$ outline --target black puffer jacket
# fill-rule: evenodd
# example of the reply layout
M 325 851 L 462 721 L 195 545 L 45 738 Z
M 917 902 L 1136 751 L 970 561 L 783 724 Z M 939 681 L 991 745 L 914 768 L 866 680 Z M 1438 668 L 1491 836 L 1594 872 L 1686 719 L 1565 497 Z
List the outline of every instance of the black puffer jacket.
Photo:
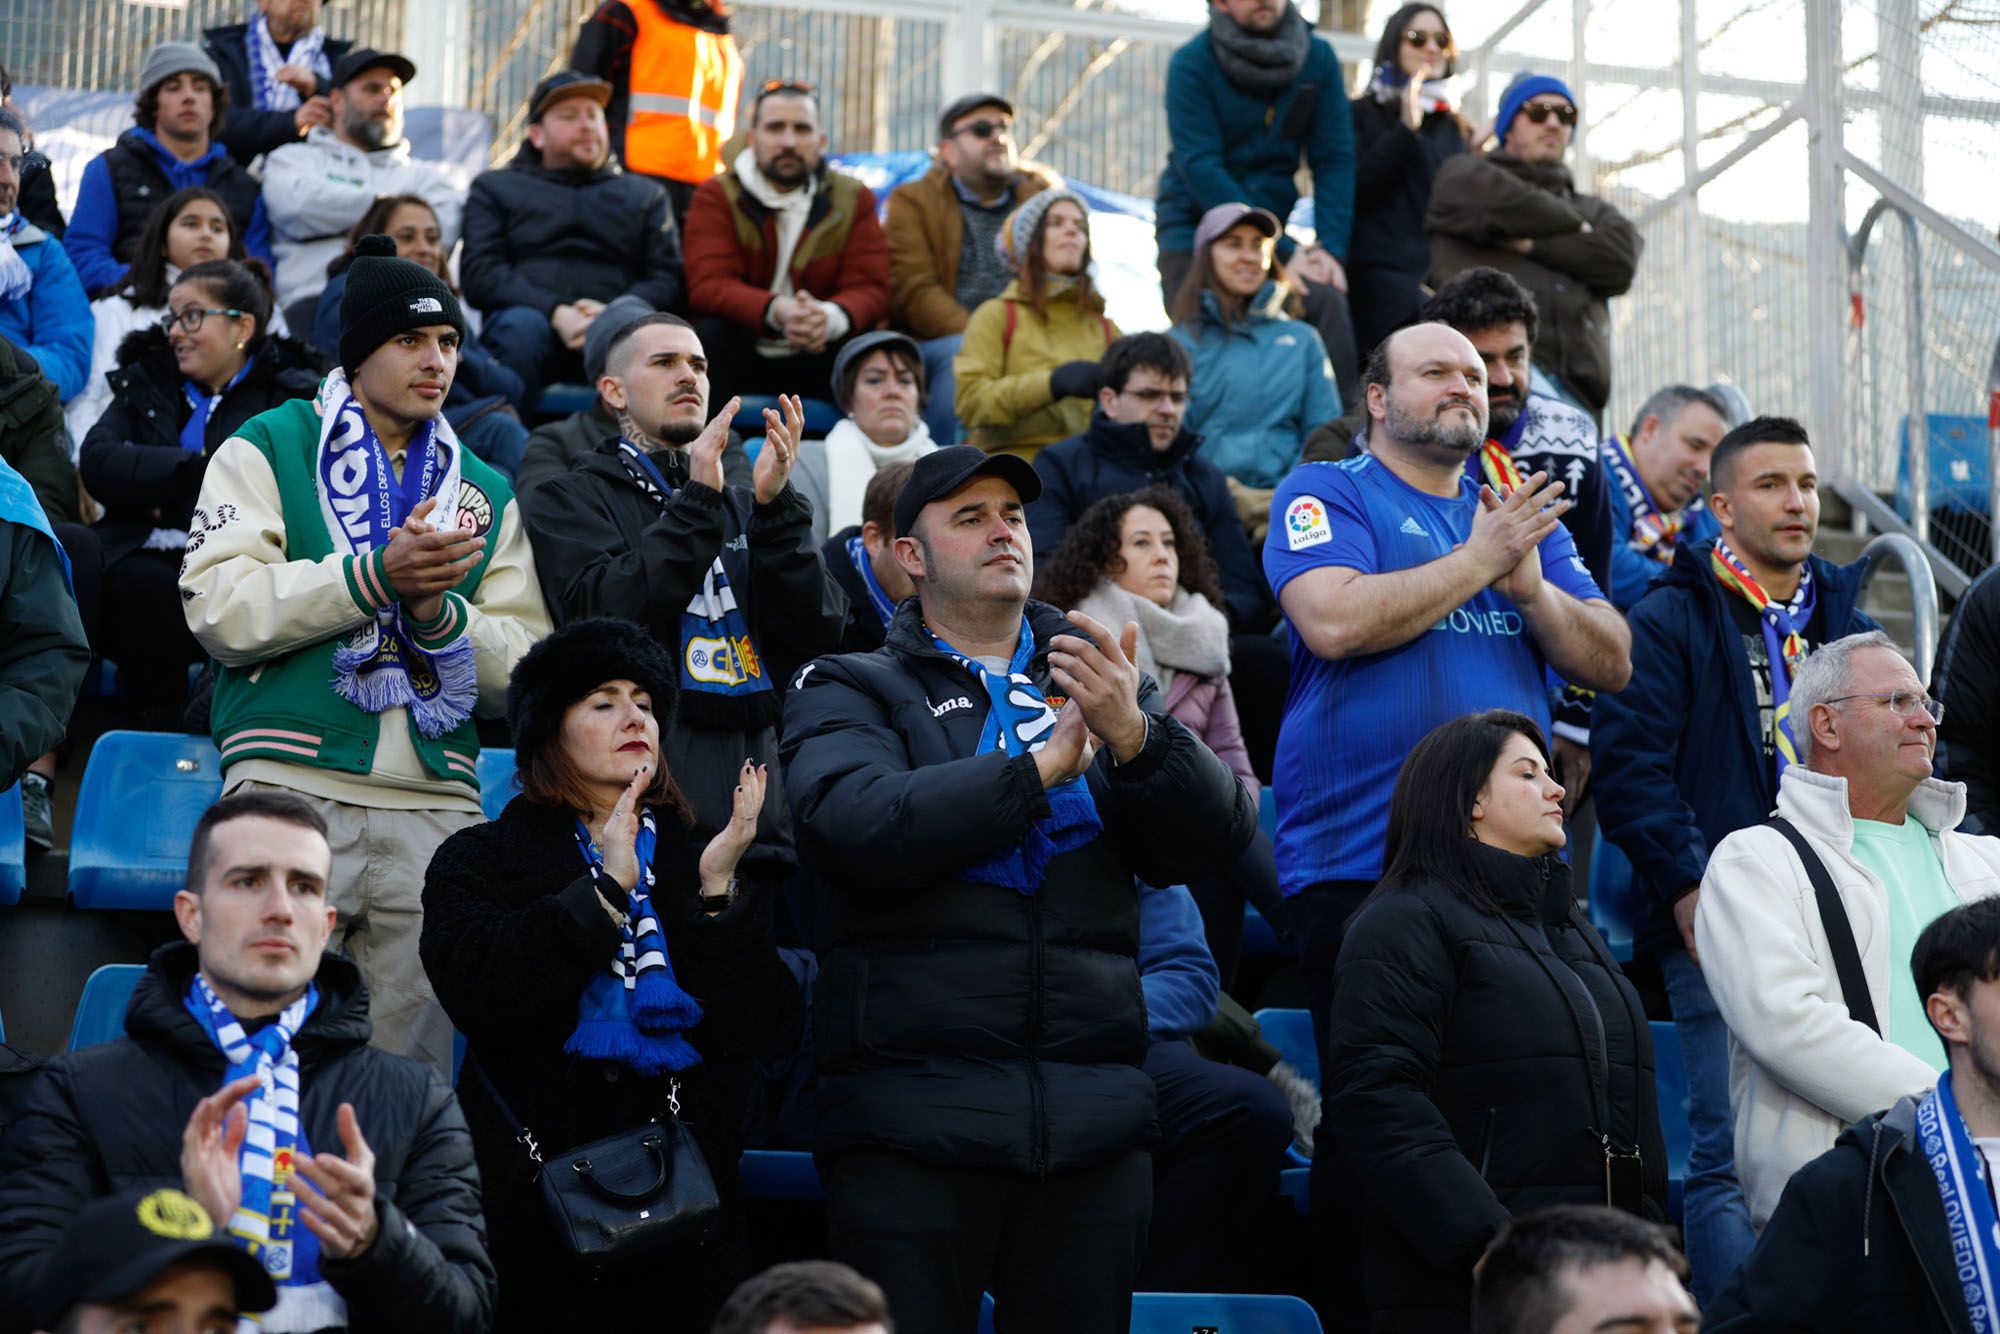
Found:
M 273 338 L 257 351 L 244 378 L 226 391 L 207 421 L 203 453 L 193 454 L 180 447 L 180 433 L 193 413 L 167 336 L 155 327 L 130 333 L 118 347 L 116 368 L 106 373 L 114 397 L 83 441 L 79 461 L 84 484 L 106 511 L 97 526 L 107 566 L 141 546 L 154 528 L 186 530 L 191 520 L 209 457 L 248 420 L 291 399 L 315 396 L 325 365 L 314 350 L 288 338 Z
M 1736 1271 L 1706 1314 L 1703 1328 L 1713 1334 L 1862 1334 L 1893 1330 L 1901 1334 L 1972 1334 L 1973 1326 L 1955 1268 L 1950 1229 L 1939 1189 L 1916 1129 L 1917 1098 L 1905 1097 L 1890 1109 L 1863 1119 L 1843 1132 L 1834 1148 L 1804 1166 L 1792 1178 L 1752 1253 Z
M 1605 1203 L 1607 1162 L 1595 1126 L 1623 1148 L 1640 1147 L 1648 1213 L 1664 1219 L 1667 1172 L 1655 1095 L 1650 1031 L 1638 996 L 1573 902 L 1569 868 L 1554 858 L 1520 858 L 1474 843 L 1471 849 L 1485 886 L 1503 912 L 1486 913 L 1443 884 L 1427 884 L 1374 897 L 1350 921 L 1335 973 L 1321 1143 L 1339 1161 L 1327 1164 L 1353 1191 L 1345 1202 L 1373 1330 L 1464 1331 L 1469 1325 L 1472 1265 L 1508 1217 L 1549 1203 Z
M 812 1018 L 820 1080 L 819 1154 L 866 1146 L 896 1149 L 928 1163 L 1044 1175 L 1098 1166 L 1145 1144 L 1155 1131 L 1154 1087 L 1141 1069 L 1148 1031 L 1137 966 L 1138 906 L 1134 878 L 1165 885 L 1224 871 L 1253 837 L 1256 817 L 1247 794 L 1224 763 L 1163 709 L 1151 678 L 1141 679 L 1140 706 L 1151 716 L 1144 749 L 1123 766 L 1100 754 L 1087 779 L 1105 830 L 1092 844 L 1055 858 L 1034 895 L 962 879 L 965 867 L 1019 841 L 1048 807 L 1032 755 L 974 754 L 989 706 L 979 682 L 931 644 L 917 599 L 902 603 L 881 651 L 822 659 L 802 671 L 788 697 L 783 755 L 800 845 L 817 881 L 821 963 Z M 1057 608 L 1031 601 L 1026 608 L 1039 647 L 1073 628 Z M 1051 690 L 1045 651 L 1027 669 L 1042 689 Z
M 1452 112 L 1432 110 L 1413 132 L 1402 119 L 1400 104 L 1387 105 L 1369 93 L 1350 103 L 1356 150 L 1355 211 L 1347 258 L 1349 296 L 1359 347 L 1364 357 L 1385 335 L 1414 320 L 1423 301 L 1422 285 L 1430 264 L 1430 245 L 1423 226 L 1434 176 L 1444 160 L 1468 151 L 1464 126 Z
M 784 867 L 754 848 L 737 871 L 744 890 L 737 903 L 712 918 L 697 906 L 698 860 L 708 838 L 660 819 L 654 897 L 677 982 L 703 1006 L 704 1018 L 688 1035 L 703 1061 L 674 1077 L 648 1077 L 564 1055 L 585 986 L 615 956 L 621 935 L 603 909 L 577 844 L 572 813 L 515 798 L 496 821 L 460 831 L 438 848 L 426 876 L 421 955 L 437 995 L 468 1043 L 467 1067 L 460 1084 L 479 1164 L 495 1262 L 502 1276 L 501 1327 L 515 1329 L 639 1327 L 656 1314 L 663 1295 L 688 1286 L 717 1255 L 696 1256 L 681 1274 L 658 1273 L 643 1283 L 591 1284 L 567 1261 L 549 1227 L 515 1125 L 507 1121 L 473 1070 L 476 1061 L 549 1153 L 639 1126 L 666 1109 L 670 1082 L 678 1081 L 682 1118 L 695 1135 L 721 1191 L 734 1204 L 740 1123 L 752 1067 L 796 1001 L 796 986 L 772 944 L 769 905 Z
M 301 138 L 293 112 L 277 110 L 260 111 L 255 107 L 248 51 L 248 23 L 212 26 L 203 31 L 204 49 L 216 63 L 228 87 L 231 107 L 217 137 L 235 160 L 246 166 L 265 153 Z M 330 68 L 338 63 L 353 45 L 352 40 L 327 37 L 322 47 Z M 330 92 L 327 80 L 319 79 L 318 93 Z
M 532 146 L 525 144 L 509 166 L 480 174 L 471 185 L 464 212 L 461 279 L 467 301 L 486 313 L 522 305 L 548 315 L 557 305 L 588 297 L 606 302 L 624 294 L 638 295 L 660 311 L 685 309 L 680 234 L 664 188 L 654 180 L 625 172 L 614 157 L 595 170 L 543 168 Z
M 351 1262 L 322 1259 L 322 1275 L 346 1301 L 352 1329 L 429 1334 L 484 1331 L 491 1322 L 496 1281 L 488 1256 L 471 1140 L 454 1095 L 426 1066 L 371 1046 L 367 994 L 356 967 L 342 956 L 327 954 L 316 976 L 321 998 L 294 1041 L 300 1062 L 302 1131 L 315 1150 L 340 1152 L 335 1113 L 342 1102 L 351 1103 L 374 1155 L 380 1232 L 368 1250 Z M 62 1057 L 50 1063 L 0 1147 L 0 1294 L 33 1293 L 49 1251 L 83 1203 L 118 1190 L 179 1186 L 182 1133 L 197 1102 L 221 1088 L 226 1070 L 223 1056 L 182 1002 L 197 964 L 194 946 L 179 942 L 156 950 L 126 1012 L 127 1037 Z M 0 1302 L 0 1328 L 14 1330 L 26 1313 L 12 1300 Z

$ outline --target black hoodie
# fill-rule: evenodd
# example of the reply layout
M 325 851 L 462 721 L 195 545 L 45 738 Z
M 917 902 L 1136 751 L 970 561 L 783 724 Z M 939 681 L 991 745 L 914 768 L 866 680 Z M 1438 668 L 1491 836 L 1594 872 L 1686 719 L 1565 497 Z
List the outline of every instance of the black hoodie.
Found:
M 379 1233 L 362 1256 L 345 1262 L 322 1257 L 321 1274 L 346 1301 L 352 1329 L 418 1334 L 475 1333 L 491 1324 L 497 1282 L 488 1257 L 471 1141 L 453 1092 L 426 1066 L 372 1047 L 367 992 L 353 962 L 329 952 L 316 975 L 320 999 L 293 1041 L 300 1063 L 300 1123 L 313 1150 L 342 1152 L 335 1113 L 350 1102 L 375 1160 Z M 195 946 L 176 942 L 155 951 L 126 1011 L 126 1036 L 61 1057 L 48 1066 L 0 1147 L 0 1291 L 11 1298 L 35 1292 L 52 1248 L 83 1203 L 128 1188 L 180 1187 L 182 1134 L 197 1103 L 223 1086 L 225 1058 L 183 1002 L 197 963 Z M 20 1330 L 24 1303 L 0 1301 L 0 1330 Z

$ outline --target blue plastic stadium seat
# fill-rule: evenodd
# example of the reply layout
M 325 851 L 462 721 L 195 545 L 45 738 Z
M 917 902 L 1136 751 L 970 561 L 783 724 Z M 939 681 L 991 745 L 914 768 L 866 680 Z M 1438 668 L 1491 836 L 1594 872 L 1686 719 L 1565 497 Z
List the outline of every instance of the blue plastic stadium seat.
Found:
M 1266 1039 L 1280 1050 L 1284 1059 L 1311 1081 L 1316 1089 L 1320 1087 L 1320 1060 L 1310 1012 L 1304 1009 L 1265 1008 L 1256 1012 L 1255 1016 Z
M 96 969 L 87 980 L 74 1019 L 67 1050 L 73 1052 L 81 1048 L 115 1040 L 123 1034 L 126 1010 L 133 992 L 146 970 L 143 964 L 107 964 Z
M 201 814 L 221 795 L 221 761 L 215 746 L 206 737 L 114 730 L 101 736 L 92 750 L 79 789 L 71 843 L 68 886 L 72 901 L 80 908 L 166 910 L 184 882 L 189 841 Z
M 1690 1105 L 1683 1049 L 1676 1026 L 1670 1022 L 1653 1021 L 1650 1025 L 1654 1048 L 1656 1093 L 1666 1150 L 1669 1179 L 1669 1215 L 1677 1224 L 1682 1218 L 1682 1196 L 1691 1150 Z
M 480 788 L 480 798 L 483 812 L 489 821 L 498 819 L 501 812 L 518 792 L 516 785 L 516 752 L 510 748 L 482 747 L 476 759 L 476 772 Z
M 1975 416 L 1927 413 L 1925 426 L 1928 460 L 1927 502 L 1931 509 L 1947 508 L 1984 516 L 1990 503 L 1990 476 L 1988 463 L 1989 419 L 1985 414 Z M 1896 509 L 1905 517 L 1911 517 L 1910 470 L 1910 420 L 1906 415 L 1898 424 L 1898 467 L 1895 486 Z
M 765 429 L 764 409 L 783 412 L 777 396 L 746 395 L 741 397 L 739 408 L 731 424 L 736 431 L 746 436 L 752 433 L 762 436 Z M 839 421 L 843 415 L 836 405 L 828 401 L 804 396 L 802 403 L 804 418 L 803 432 L 806 437 L 824 437 Z
M 568 416 L 590 409 L 596 401 L 596 392 L 593 386 L 580 383 L 556 383 L 545 387 L 532 412 L 538 417 L 552 419 Z
M 0 905 L 11 905 L 19 902 L 25 886 L 26 874 L 26 844 L 23 802 L 19 782 L 0 793 Z
M 741 1157 L 739 1168 L 746 1196 L 752 1200 L 823 1201 L 826 1197 L 811 1154 L 803 1151 L 746 1150 Z
M 1594 832 L 1590 856 L 1588 898 L 1590 919 L 1617 961 L 1629 962 L 1633 955 L 1635 930 L 1645 910 L 1642 893 L 1637 887 L 1630 862 L 1619 848 L 1602 837 L 1601 832 Z
M 1213 1330 L 1218 1334 L 1321 1334 L 1322 1328 L 1310 1304 L 1292 1295 L 1162 1293 L 1136 1293 L 1133 1300 L 1131 1334 L 1187 1334 L 1193 1330 Z

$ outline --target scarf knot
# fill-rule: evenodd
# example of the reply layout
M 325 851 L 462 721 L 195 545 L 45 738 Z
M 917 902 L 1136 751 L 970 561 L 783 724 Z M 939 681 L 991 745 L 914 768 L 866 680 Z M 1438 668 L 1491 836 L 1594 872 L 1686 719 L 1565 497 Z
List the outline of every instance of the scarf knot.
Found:
M 321 515 L 337 552 L 360 557 L 387 547 L 396 529 L 425 498 L 437 499 L 429 523 L 446 532 L 456 525 L 462 449 L 443 417 L 431 418 L 409 445 L 401 479 L 349 386 L 343 369 L 335 368 L 322 383 L 315 405 L 322 423 L 316 467 Z M 450 645 L 434 653 L 418 647 L 406 623 L 401 602 L 392 599 L 335 651 L 333 689 L 362 711 L 378 714 L 392 707 L 407 708 L 421 735 L 434 740 L 469 720 L 478 696 L 473 644 L 463 629 Z
M 685 1036 L 702 1018 L 701 1006 L 677 982 L 652 898 L 657 831 L 654 812 L 644 808 L 633 848 L 641 870 L 638 883 L 628 892 L 603 873 L 602 856 L 581 816 L 576 821 L 576 839 L 601 893 L 610 898 L 625 897 L 627 917 L 621 928 L 621 942 L 607 969 L 588 982 L 579 1000 L 578 1025 L 565 1045 L 565 1052 L 586 1059 L 612 1062 L 649 1076 L 680 1071 L 697 1063 L 701 1057 Z
M 1034 820 L 1021 842 L 965 869 L 961 878 L 1033 895 L 1040 888 L 1049 862 L 1057 856 L 1090 844 L 1104 827 L 1085 777 L 1081 775 L 1046 790 L 1051 814 Z M 1026 671 L 1036 652 L 1032 627 L 1024 614 L 1017 647 L 1005 673 L 995 673 L 932 633 L 932 644 L 975 677 L 988 695 L 989 708 L 976 749 L 977 755 L 999 751 L 1011 756 L 1031 754 L 1045 745 L 1056 724 L 1057 713 Z
M 331 79 L 331 67 L 324 50 L 325 34 L 323 27 L 317 25 L 292 43 L 289 58 L 278 50 L 276 42 L 270 33 L 266 16 L 261 11 L 251 18 L 246 40 L 254 107 L 259 110 L 296 110 L 302 102 L 298 89 L 276 78 L 276 71 L 289 62 L 312 70 L 321 79 Z
M 1366 94 L 1381 105 L 1399 108 L 1411 77 L 1391 64 L 1377 64 Z M 1420 92 L 1420 102 L 1427 115 L 1433 113 L 1454 114 L 1456 108 L 1445 80 L 1432 79 L 1423 81 Z
M 1630 531 L 1625 537 L 1628 545 L 1661 565 L 1670 565 L 1689 514 L 1698 510 L 1702 503 L 1699 497 L 1681 510 L 1671 513 L 1664 511 L 1653 497 L 1638 469 L 1629 442 L 1623 435 L 1614 433 L 1606 438 L 1601 454 L 1606 467 L 1627 503 L 1632 519 Z
M 1780 604 L 1771 598 L 1725 541 L 1718 537 L 1711 551 L 1711 572 L 1723 587 L 1743 598 L 1757 610 L 1770 668 L 1775 715 L 1773 740 L 1778 778 L 1797 758 L 1790 714 L 1790 689 L 1793 676 L 1808 651 L 1803 633 L 1816 607 L 1816 589 L 1809 566 L 1802 566 L 1799 586 L 1789 602 Z
M 244 1099 L 248 1126 L 237 1157 L 242 1189 L 237 1210 L 226 1222 L 227 1237 L 261 1264 L 280 1290 L 277 1329 L 314 1329 L 345 1322 L 345 1303 L 319 1273 L 320 1247 L 316 1234 L 299 1221 L 296 1194 L 288 1188 L 295 1162 L 313 1154 L 300 1120 L 301 1078 L 294 1040 L 319 1000 L 316 984 L 254 1034 L 248 1032 L 197 971 L 182 1002 L 228 1063 L 223 1086 L 249 1075 L 258 1075 L 261 1085 Z
M 1212 10 L 1208 36 L 1214 56 L 1228 81 L 1244 91 L 1275 99 L 1293 85 L 1304 66 L 1310 51 L 1311 30 L 1294 4 L 1288 0 L 1276 28 L 1265 34 L 1250 34 L 1220 9 Z

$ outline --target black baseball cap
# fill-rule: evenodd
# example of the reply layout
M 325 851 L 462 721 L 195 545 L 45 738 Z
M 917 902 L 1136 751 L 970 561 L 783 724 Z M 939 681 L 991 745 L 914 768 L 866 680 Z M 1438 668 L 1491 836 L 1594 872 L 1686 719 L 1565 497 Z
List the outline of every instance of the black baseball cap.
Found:
M 996 93 L 973 93 L 959 98 L 945 108 L 940 117 L 939 126 L 940 139 L 949 137 L 954 123 L 972 111 L 987 107 L 997 108 L 1010 117 L 1016 115 L 1013 103 Z
M 1028 461 L 1011 454 L 988 454 L 970 444 L 941 448 L 918 459 L 897 498 L 894 513 L 896 537 L 907 536 L 922 509 L 931 502 L 950 496 L 974 477 L 983 473 L 999 476 L 1011 483 L 1024 504 L 1039 498 L 1043 487 L 1039 475 Z
M 607 81 L 570 69 L 565 69 L 548 76 L 537 84 L 531 96 L 529 123 L 539 123 L 549 108 L 562 101 L 575 97 L 588 97 L 602 106 L 608 105 L 613 89 Z
M 350 51 L 332 66 L 329 85 L 336 88 L 343 87 L 365 71 L 376 68 L 387 68 L 407 86 L 415 77 L 416 68 L 412 62 L 400 54 L 381 52 L 367 47 Z
M 239 1312 L 264 1312 L 276 1305 L 278 1294 L 263 1266 L 227 1238 L 198 1201 L 176 1188 L 132 1189 L 91 1201 L 79 1211 L 47 1259 L 38 1304 L 38 1324 L 53 1330 L 68 1312 L 82 1303 L 109 1304 L 131 1297 L 171 1267 L 192 1261 L 213 1265 L 232 1280 Z

